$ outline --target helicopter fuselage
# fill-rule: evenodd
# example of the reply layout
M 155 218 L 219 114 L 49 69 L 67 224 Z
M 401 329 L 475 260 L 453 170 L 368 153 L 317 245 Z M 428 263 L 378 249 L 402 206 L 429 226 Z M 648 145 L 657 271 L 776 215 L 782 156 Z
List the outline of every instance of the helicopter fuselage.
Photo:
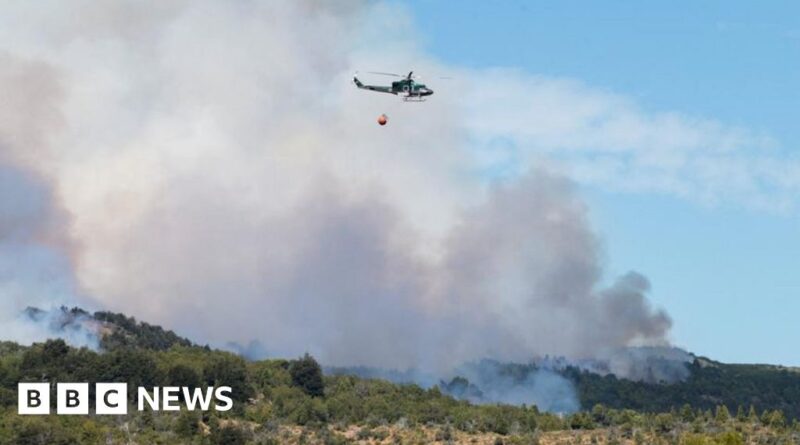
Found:
M 401 81 L 392 82 L 392 90 L 394 94 L 407 97 L 423 97 L 433 95 L 433 90 L 429 89 L 423 84 L 417 83 L 413 80 L 399 80 Z
M 354 77 L 353 80 L 356 86 L 361 89 L 397 95 L 408 101 L 417 101 L 424 100 L 424 98 L 433 94 L 435 92 L 423 84 L 415 82 L 413 79 L 403 79 L 398 81 L 392 82 L 391 86 L 366 85 L 359 81 L 358 77 Z

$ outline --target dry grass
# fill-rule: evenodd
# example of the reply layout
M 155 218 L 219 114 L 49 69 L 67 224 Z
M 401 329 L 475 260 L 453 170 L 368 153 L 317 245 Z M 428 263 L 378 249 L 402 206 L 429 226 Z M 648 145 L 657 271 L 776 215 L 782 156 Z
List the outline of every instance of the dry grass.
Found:
M 363 445 L 399 445 L 458 444 L 483 445 L 527 445 L 531 444 L 548 445 L 608 445 L 612 443 L 622 445 L 635 445 L 635 440 L 621 438 L 617 431 L 601 429 L 586 431 L 562 431 L 539 433 L 535 435 L 511 435 L 503 436 L 493 433 L 469 433 L 435 426 L 425 427 L 403 428 L 384 426 L 374 428 L 354 426 L 350 426 L 340 429 L 328 428 L 329 435 L 346 439 L 347 443 Z M 281 427 L 277 434 L 282 444 L 318 444 L 324 442 L 319 431 L 310 430 L 296 427 Z M 614 437 L 615 441 L 610 441 L 609 437 Z

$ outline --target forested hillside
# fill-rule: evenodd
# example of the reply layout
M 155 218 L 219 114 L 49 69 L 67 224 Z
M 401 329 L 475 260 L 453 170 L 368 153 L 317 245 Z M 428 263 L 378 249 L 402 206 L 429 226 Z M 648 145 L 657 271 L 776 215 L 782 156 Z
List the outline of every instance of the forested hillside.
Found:
M 800 418 L 800 372 L 795 369 L 774 366 L 725 364 L 699 358 L 687 366 L 691 372 L 685 381 L 667 385 L 641 383 L 616 378 L 612 375 L 601 376 L 571 368 L 565 374 L 576 382 L 583 407 L 601 403 L 611 407 L 651 411 L 663 411 L 686 404 L 705 410 L 723 404 L 732 410 L 742 407 L 754 406 L 758 409 L 775 409 L 783 411 L 789 418 Z
M 159 327 L 137 322 L 118 313 L 79 314 L 104 324 L 100 351 L 71 347 L 61 340 L 52 340 L 27 347 L 8 342 L 0 343 L 0 444 L 192 443 L 197 444 L 354 443 L 535 443 L 683 443 L 687 444 L 798 443 L 797 394 L 799 374 L 792 370 L 763 366 L 725 365 L 698 358 L 690 367 L 691 375 L 685 382 L 671 385 L 647 384 L 566 368 L 563 373 L 577 384 L 583 411 L 565 415 L 541 412 L 537 407 L 470 403 L 447 395 L 453 381 L 429 388 L 345 375 L 323 375 L 321 366 L 310 355 L 290 360 L 281 359 L 250 361 L 231 353 L 199 346 Z M 234 409 L 223 413 L 175 413 L 131 411 L 124 421 L 110 416 L 68 417 L 25 417 L 16 415 L 16 384 L 24 381 L 72 382 L 125 381 L 132 387 L 173 386 L 201 387 L 225 385 L 233 387 Z M 533 369 L 528 365 L 503 365 L 521 377 Z M 455 383 L 470 386 L 462 378 Z

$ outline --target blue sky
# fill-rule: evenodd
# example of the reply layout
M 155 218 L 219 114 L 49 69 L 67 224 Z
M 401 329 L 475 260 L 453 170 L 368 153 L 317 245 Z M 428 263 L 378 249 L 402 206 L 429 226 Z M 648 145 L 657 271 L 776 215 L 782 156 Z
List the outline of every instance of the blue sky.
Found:
M 646 113 L 676 112 L 691 118 L 708 119 L 768 137 L 782 155 L 795 160 L 800 154 L 800 128 L 797 123 L 800 100 L 800 2 L 685 1 L 681 2 L 495 2 L 473 1 L 452 2 L 417 0 L 403 3 L 410 11 L 425 51 L 447 64 L 476 69 L 511 67 L 536 75 L 577 80 L 592 88 L 630 98 Z M 794 343 L 800 339 L 800 222 L 797 208 L 786 211 L 766 210 L 733 200 L 722 203 L 705 203 L 659 192 L 620 192 L 590 185 L 582 186 L 596 229 L 604 241 L 609 277 L 635 268 L 652 279 L 654 303 L 667 309 L 674 319 L 673 338 L 676 344 L 702 355 L 729 362 L 765 362 L 800 366 L 800 351 Z

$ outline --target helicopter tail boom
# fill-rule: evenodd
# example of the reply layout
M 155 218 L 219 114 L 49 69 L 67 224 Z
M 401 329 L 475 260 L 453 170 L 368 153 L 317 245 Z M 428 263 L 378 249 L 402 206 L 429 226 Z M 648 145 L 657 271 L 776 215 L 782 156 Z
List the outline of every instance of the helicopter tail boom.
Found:
M 387 87 L 367 85 L 363 84 L 358 78 L 354 76 L 353 80 L 355 85 L 359 88 L 368 90 L 373 91 L 387 93 L 391 94 L 395 94 L 391 87 Z

